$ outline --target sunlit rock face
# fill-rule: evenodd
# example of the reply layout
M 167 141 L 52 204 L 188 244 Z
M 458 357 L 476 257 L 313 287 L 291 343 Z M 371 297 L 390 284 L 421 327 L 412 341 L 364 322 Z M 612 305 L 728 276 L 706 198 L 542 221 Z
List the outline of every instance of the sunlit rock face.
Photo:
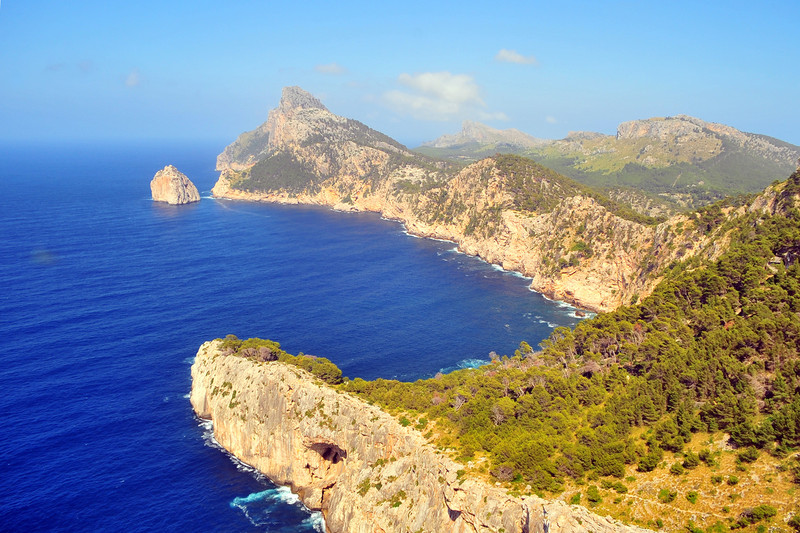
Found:
M 186 204 L 200 201 L 200 195 L 195 185 L 182 173 L 175 166 L 168 165 L 156 173 L 150 184 L 152 197 L 154 201 L 164 202 L 174 205 Z

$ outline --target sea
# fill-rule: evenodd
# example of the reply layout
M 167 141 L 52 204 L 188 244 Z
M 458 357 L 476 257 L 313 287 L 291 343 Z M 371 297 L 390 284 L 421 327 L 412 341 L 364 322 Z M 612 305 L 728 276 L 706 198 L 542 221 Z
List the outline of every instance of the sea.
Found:
M 209 192 L 216 179 L 215 159 L 225 142 L 94 143 L 49 144 L 11 143 L 0 146 L 0 482 L 0 531 L 233 531 L 304 532 L 325 531 L 322 516 L 305 508 L 296 496 L 225 453 L 214 440 L 210 423 L 196 418 L 189 403 L 190 367 L 198 347 L 205 341 L 231 334 L 275 339 L 286 351 L 328 357 L 349 377 L 413 380 L 487 363 L 491 352 L 511 355 L 523 339 L 534 347 L 557 326 L 574 326 L 579 320 L 574 309 L 528 290 L 529 280 L 458 252 L 453 243 L 412 237 L 401 224 L 370 213 L 342 213 L 319 207 L 287 206 L 212 199 Z M 149 182 L 156 171 L 172 163 L 194 180 L 203 198 L 199 203 L 175 207 L 151 201 Z

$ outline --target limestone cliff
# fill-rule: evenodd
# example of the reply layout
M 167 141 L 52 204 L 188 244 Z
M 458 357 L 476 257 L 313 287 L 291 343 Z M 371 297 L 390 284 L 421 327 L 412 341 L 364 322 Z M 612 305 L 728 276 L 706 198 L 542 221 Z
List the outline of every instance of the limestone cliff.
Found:
M 274 202 L 325 205 L 341 210 L 372 211 L 403 222 L 412 234 L 455 241 L 461 250 L 532 278 L 531 287 L 547 296 L 594 310 L 610 310 L 650 293 L 659 279 L 659 271 L 677 259 L 701 253 L 712 257 L 719 253 L 725 237 L 681 214 L 657 226 L 620 208 L 613 201 L 530 161 L 512 156 L 494 156 L 461 168 L 414 154 L 400 144 L 358 122 L 336 116 L 300 88 L 286 88 L 278 108 L 270 112 L 267 122 L 253 132 L 241 135 L 217 160 L 221 175 L 212 192 L 217 197 Z
M 542 532 L 546 509 L 551 532 L 581 532 L 644 531 L 593 514 L 581 507 L 534 497 L 514 497 L 498 486 L 463 477 L 463 467 L 429 445 L 418 432 L 399 423 L 389 414 L 328 386 L 299 368 L 276 362 L 261 362 L 220 352 L 220 340 L 202 344 L 192 366 L 191 402 L 198 416 L 213 421 L 215 439 L 237 458 L 256 468 L 277 483 L 290 486 L 310 509 L 322 510 L 329 532 L 384 532 Z
M 154 201 L 165 202 L 174 205 L 186 204 L 200 201 L 200 195 L 195 185 L 182 173 L 175 166 L 168 165 L 156 173 L 150 184 L 152 198 Z

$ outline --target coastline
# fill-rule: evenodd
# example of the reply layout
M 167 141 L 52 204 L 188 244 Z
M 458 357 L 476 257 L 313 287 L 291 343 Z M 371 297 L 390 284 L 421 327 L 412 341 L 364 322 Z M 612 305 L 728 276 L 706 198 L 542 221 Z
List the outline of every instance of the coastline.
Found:
M 382 220 L 400 223 L 404 233 L 413 238 L 425 239 L 454 244 L 456 252 L 470 257 L 474 257 L 487 264 L 506 273 L 518 276 L 530 282 L 527 289 L 540 295 L 547 300 L 566 306 L 578 312 L 595 315 L 611 310 L 584 302 L 574 297 L 559 297 L 555 291 L 549 291 L 544 287 L 535 284 L 536 275 L 520 270 L 507 268 L 502 264 L 490 260 L 478 251 L 472 252 L 464 248 L 461 243 L 454 237 L 447 237 L 420 231 L 415 231 L 410 225 L 410 221 L 399 217 L 387 215 L 383 210 L 362 208 L 356 204 L 326 203 L 315 201 L 313 197 L 304 195 L 305 199 L 295 196 L 260 193 L 251 193 L 237 190 L 231 195 L 232 189 L 226 188 L 224 193 L 217 194 L 212 190 L 211 199 L 218 200 L 237 201 L 285 205 L 303 205 L 323 207 L 333 211 L 345 213 L 351 212 L 355 213 L 364 212 L 377 213 Z M 576 318 L 586 318 L 576 315 Z
M 277 362 L 263 362 L 222 352 L 220 340 L 205 342 L 198 350 L 192 369 L 191 405 L 200 420 L 212 420 L 214 440 L 236 459 L 257 470 L 278 485 L 289 486 L 308 509 L 322 511 L 327 532 L 420 531 L 461 533 L 482 531 L 539 532 L 548 518 L 553 532 L 584 532 L 645 531 L 596 514 L 583 507 L 532 495 L 513 495 L 502 487 L 464 475 L 464 467 L 430 444 L 415 428 L 404 425 L 388 412 L 329 386 L 300 368 Z

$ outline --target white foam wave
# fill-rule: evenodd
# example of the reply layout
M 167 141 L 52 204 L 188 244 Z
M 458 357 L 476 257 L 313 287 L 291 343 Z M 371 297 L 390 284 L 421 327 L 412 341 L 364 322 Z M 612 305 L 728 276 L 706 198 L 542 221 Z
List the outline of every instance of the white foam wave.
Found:
M 321 512 L 312 512 L 311 516 L 310 516 L 302 522 L 303 525 L 310 526 L 316 531 L 322 533 L 326 531 L 324 518 Z
M 230 507 L 240 509 L 254 526 L 262 526 L 259 520 L 255 519 L 248 510 L 247 505 L 263 500 L 277 504 L 298 505 L 309 513 L 309 517 L 303 520 L 303 524 L 313 527 L 315 531 L 322 533 L 326 532 L 324 518 L 320 512 L 313 512 L 302 503 L 298 495 L 293 493 L 288 486 L 278 486 L 241 497 L 236 497 L 230 503 Z M 199 424 L 203 429 L 203 438 L 205 445 L 222 450 L 236 466 L 237 470 L 249 473 L 261 482 L 265 482 L 269 479 L 256 469 L 240 460 L 225 450 L 213 436 L 213 420 L 198 418 Z
M 474 358 L 468 358 L 457 362 L 455 365 L 447 367 L 441 368 L 439 371 L 440 373 L 445 374 L 452 372 L 456 370 L 472 368 L 478 368 L 485 365 L 490 364 L 490 361 L 482 359 Z

